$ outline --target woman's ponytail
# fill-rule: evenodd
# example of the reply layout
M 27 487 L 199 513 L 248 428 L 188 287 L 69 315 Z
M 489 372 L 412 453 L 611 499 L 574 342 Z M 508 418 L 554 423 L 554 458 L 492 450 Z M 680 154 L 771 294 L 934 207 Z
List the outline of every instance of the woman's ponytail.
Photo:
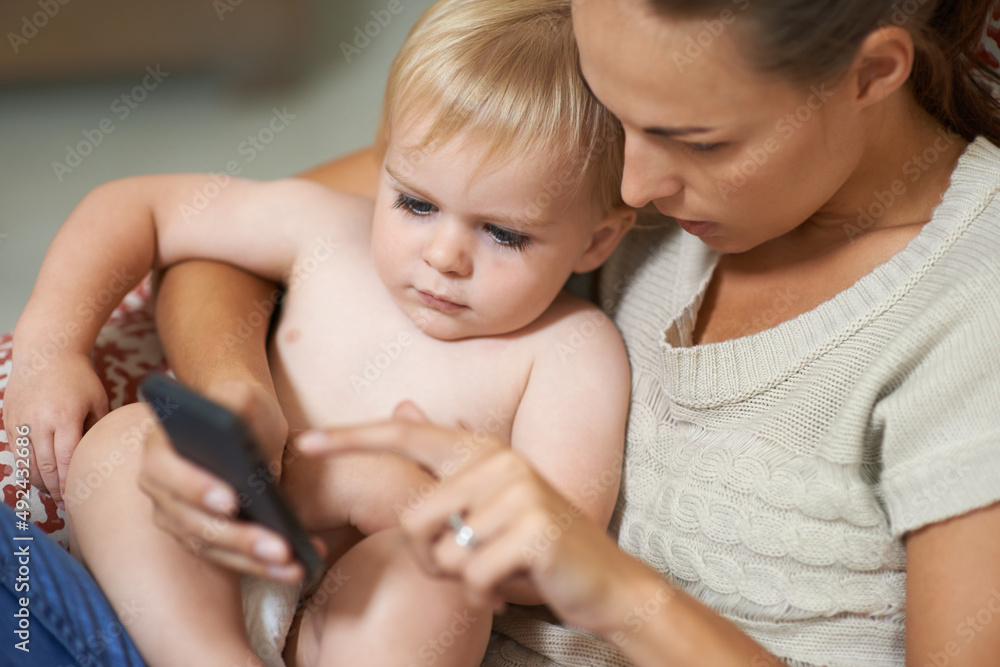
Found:
M 914 35 L 916 51 L 911 83 L 916 101 L 943 125 L 968 140 L 982 134 L 996 144 L 1000 144 L 1000 101 L 996 96 L 1000 86 L 1000 74 L 982 59 L 979 48 L 994 4 L 991 0 L 940 0 L 923 29 Z

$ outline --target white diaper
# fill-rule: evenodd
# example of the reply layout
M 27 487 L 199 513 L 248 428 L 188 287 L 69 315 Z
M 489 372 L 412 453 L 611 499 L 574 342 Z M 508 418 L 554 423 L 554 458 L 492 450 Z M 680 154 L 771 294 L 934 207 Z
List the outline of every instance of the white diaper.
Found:
M 241 581 L 241 590 L 246 627 L 251 646 L 266 667 L 286 667 L 282 656 L 289 630 L 291 626 L 302 591 L 302 584 L 286 584 L 251 576 L 242 576 Z

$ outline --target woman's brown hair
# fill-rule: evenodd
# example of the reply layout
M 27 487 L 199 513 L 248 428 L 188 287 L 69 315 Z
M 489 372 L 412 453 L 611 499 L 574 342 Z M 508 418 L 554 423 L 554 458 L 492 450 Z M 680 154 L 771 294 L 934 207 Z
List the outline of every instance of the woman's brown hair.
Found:
M 865 38 L 879 28 L 895 25 L 905 28 L 912 36 L 915 46 L 915 59 L 909 83 L 916 101 L 941 124 L 968 140 L 982 134 L 996 144 L 1000 144 L 1000 105 L 990 86 L 1000 84 L 1000 75 L 981 60 L 977 53 L 995 0 L 647 0 L 660 12 L 667 15 L 707 18 L 728 11 L 746 20 L 746 43 L 758 69 L 782 75 L 796 82 L 809 84 L 834 77 L 848 66 Z

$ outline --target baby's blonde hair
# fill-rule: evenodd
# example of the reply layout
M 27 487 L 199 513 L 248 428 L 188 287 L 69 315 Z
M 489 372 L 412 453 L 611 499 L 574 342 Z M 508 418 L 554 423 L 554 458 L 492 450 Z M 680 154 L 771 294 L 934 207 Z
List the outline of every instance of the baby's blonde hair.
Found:
M 621 185 L 624 156 L 624 133 L 618 120 L 592 97 L 579 73 L 578 52 L 572 26 L 572 0 L 439 0 L 415 25 L 390 69 L 377 145 L 383 156 L 399 121 L 418 118 L 428 129 L 418 150 L 445 143 L 462 133 L 485 142 L 488 162 L 502 162 L 518 156 L 542 156 L 563 190 L 589 187 L 605 213 L 622 204 Z

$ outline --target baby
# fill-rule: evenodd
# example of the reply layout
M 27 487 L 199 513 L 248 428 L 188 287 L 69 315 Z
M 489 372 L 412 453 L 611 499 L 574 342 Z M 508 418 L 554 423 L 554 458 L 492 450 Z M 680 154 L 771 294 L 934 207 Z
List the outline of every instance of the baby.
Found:
M 288 285 L 283 310 L 268 351 L 275 389 L 290 428 L 307 429 L 385 419 L 402 400 L 412 400 L 435 422 L 467 429 L 471 447 L 480 431 L 498 436 L 527 457 L 548 480 L 591 518 L 608 523 L 618 488 L 594 482 L 620 466 L 629 388 L 628 362 L 616 327 L 596 308 L 562 290 L 571 273 L 596 269 L 636 220 L 620 198 L 624 138 L 616 120 L 589 95 L 578 75 L 569 0 L 441 0 L 417 23 L 391 69 L 379 139 L 384 161 L 375 204 L 302 181 L 254 182 L 234 179 L 220 188 L 212 175 L 145 176 L 105 184 L 89 195 L 71 215 L 50 248 L 31 299 L 16 329 L 13 374 L 45 332 L 78 329 L 83 340 L 97 330 L 78 319 L 77 306 L 104 286 L 113 272 L 136 276 L 194 257 L 230 263 Z M 304 605 L 293 648 L 295 665 L 479 665 L 489 633 L 490 609 L 470 609 L 458 584 L 420 574 L 398 539 L 399 515 L 429 489 L 427 472 L 388 458 L 358 455 L 307 463 L 294 457 L 283 472 L 283 484 L 307 529 L 368 536 L 332 566 L 320 588 L 326 600 Z M 250 649 L 235 576 L 195 557 L 151 523 L 149 502 L 136 486 L 140 453 L 121 435 L 149 415 L 147 406 L 132 405 L 113 412 L 88 431 L 72 455 L 67 493 L 100 461 L 112 461 L 116 472 L 85 501 L 68 505 L 72 546 L 116 606 L 131 604 L 142 610 L 128 629 L 150 665 L 245 665 Z M 95 380 L 78 358 L 66 356 L 41 373 L 22 372 L 9 387 L 32 396 L 31 388 L 57 381 L 82 397 Z M 510 602 L 537 603 L 529 582 L 511 582 Z M 74 437 L 46 423 L 31 423 L 32 433 L 55 431 L 56 445 Z M 208 206 L 192 214 L 195 193 L 217 193 Z M 435 640 L 448 634 L 448 649 Z

